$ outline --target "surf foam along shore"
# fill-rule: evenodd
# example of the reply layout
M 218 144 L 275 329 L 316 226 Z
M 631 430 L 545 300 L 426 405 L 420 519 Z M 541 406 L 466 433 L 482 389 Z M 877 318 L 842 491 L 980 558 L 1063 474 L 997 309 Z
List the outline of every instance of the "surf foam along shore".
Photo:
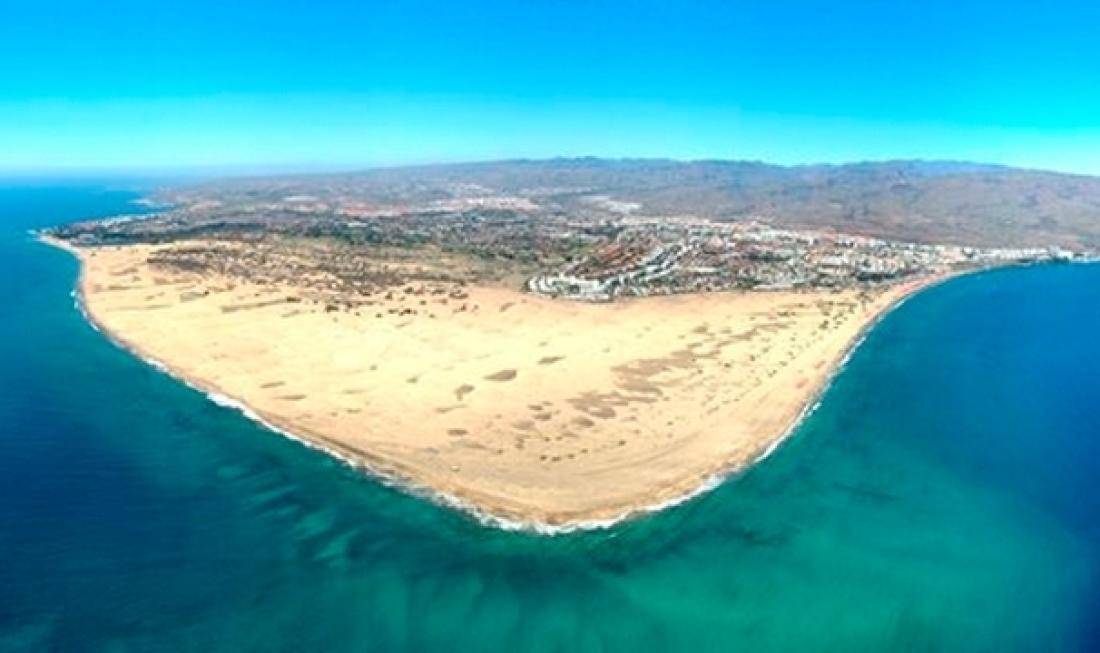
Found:
M 74 307 L 95 331 L 105 336 L 109 342 L 153 368 L 205 397 L 213 404 L 234 411 L 264 428 L 310 449 L 321 452 L 391 488 L 430 502 L 436 505 L 465 514 L 483 526 L 514 532 L 525 532 L 548 536 L 563 535 L 585 531 L 609 529 L 631 519 L 654 513 L 683 504 L 718 487 L 728 476 L 741 470 L 731 470 L 726 474 L 716 474 L 706 478 L 698 486 L 682 495 L 660 503 L 639 507 L 615 517 L 598 520 L 584 520 L 563 524 L 517 520 L 489 512 L 470 502 L 394 474 L 374 468 L 368 463 L 337 448 L 325 445 L 269 422 L 241 402 L 218 392 L 205 389 L 188 378 L 175 372 L 167 365 L 159 360 L 142 354 L 100 327 L 84 306 L 80 293 L 73 290 Z M 782 441 L 776 441 L 769 450 L 756 459 L 753 464 L 762 460 L 780 445 Z
M 78 297 L 88 319 L 121 346 L 216 401 L 285 436 L 325 452 L 398 489 L 462 511 L 490 526 L 551 534 L 601 528 L 689 501 L 773 452 L 812 411 L 825 387 L 870 325 L 903 298 L 934 280 L 924 279 L 863 299 L 841 293 L 758 293 L 655 298 L 598 306 L 551 301 L 497 289 L 471 289 L 480 314 L 388 324 L 312 309 L 256 301 L 262 290 L 238 279 L 169 275 L 146 264 L 152 246 L 80 249 L 61 244 L 82 261 Z M 824 310 L 834 326 L 821 327 Z M 477 391 L 455 392 L 474 383 Z

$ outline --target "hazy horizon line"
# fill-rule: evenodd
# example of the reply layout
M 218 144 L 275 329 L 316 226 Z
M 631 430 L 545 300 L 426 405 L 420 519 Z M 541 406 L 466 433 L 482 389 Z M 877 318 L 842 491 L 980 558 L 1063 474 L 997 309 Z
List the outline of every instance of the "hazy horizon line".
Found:
M 664 162 L 682 164 L 723 163 L 756 164 L 780 168 L 842 167 L 910 163 L 962 165 L 1086 177 L 1096 177 L 1100 175 L 1071 170 L 1037 166 L 1022 166 L 989 161 L 956 158 L 898 157 L 784 163 L 757 158 L 748 158 L 649 156 L 560 155 L 536 157 L 532 156 L 410 160 L 403 161 L 326 163 L 316 162 L 261 164 L 252 163 L 173 166 L 154 164 L 146 166 L 69 166 L 22 168 L 0 166 L 0 180 L 12 181 L 49 180 L 68 180 L 77 181 L 125 179 L 155 181 L 173 180 L 189 181 L 204 179 L 351 174 L 373 171 L 487 164 L 601 161 L 612 162 Z

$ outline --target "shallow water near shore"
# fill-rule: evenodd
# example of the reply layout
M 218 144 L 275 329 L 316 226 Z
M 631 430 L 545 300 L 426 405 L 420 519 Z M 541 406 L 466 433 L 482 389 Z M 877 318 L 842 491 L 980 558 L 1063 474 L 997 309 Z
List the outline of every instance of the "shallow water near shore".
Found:
M 994 271 L 960 278 L 916 295 L 877 325 L 823 398 L 820 408 L 768 460 L 687 504 L 606 530 L 550 538 L 486 528 L 464 516 L 383 486 L 318 452 L 271 433 L 115 348 L 82 319 L 69 296 L 78 270 L 71 256 L 35 242 L 26 230 L 69 220 L 131 210 L 132 192 L 38 187 L 0 190 L 0 505 L 0 651 L 601 650 L 997 651 L 1094 650 L 1100 645 L 1100 411 L 1100 266 L 1052 266 Z

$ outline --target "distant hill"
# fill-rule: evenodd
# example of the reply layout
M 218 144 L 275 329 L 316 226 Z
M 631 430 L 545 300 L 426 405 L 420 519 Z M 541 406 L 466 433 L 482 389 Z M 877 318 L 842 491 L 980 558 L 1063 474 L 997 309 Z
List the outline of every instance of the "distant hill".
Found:
M 244 179 L 210 184 L 187 191 L 202 196 L 217 194 L 255 198 L 274 193 L 350 198 L 379 203 L 411 203 L 482 194 L 522 195 L 559 210 L 593 211 L 593 197 L 640 205 L 638 212 L 647 215 L 695 215 L 726 220 L 759 218 L 778 225 L 824 228 L 894 239 L 996 246 L 1058 245 L 1078 249 L 1100 249 L 1100 178 L 959 162 L 927 161 L 897 161 L 784 167 L 757 162 L 579 158 L 573 159 L 527 160 L 380 169 L 348 174 Z

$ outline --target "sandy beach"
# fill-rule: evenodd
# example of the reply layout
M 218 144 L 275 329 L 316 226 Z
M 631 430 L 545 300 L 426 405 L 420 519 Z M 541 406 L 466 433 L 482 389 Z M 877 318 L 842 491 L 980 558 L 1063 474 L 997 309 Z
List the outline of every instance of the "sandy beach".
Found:
M 164 270 L 147 262 L 159 245 L 132 245 L 123 247 L 67 248 L 82 261 L 80 291 L 89 317 L 122 344 L 198 387 L 237 401 L 267 423 L 349 459 L 382 476 L 432 491 L 503 521 L 560 527 L 616 519 L 688 496 L 715 477 L 750 465 L 783 438 L 817 396 L 866 327 L 902 298 L 938 279 L 924 278 L 869 291 L 717 293 L 646 298 L 603 304 L 587 304 L 547 299 L 501 288 L 469 287 L 460 299 L 403 289 L 366 304 L 345 309 L 303 299 L 294 287 L 251 283 L 235 277 Z

